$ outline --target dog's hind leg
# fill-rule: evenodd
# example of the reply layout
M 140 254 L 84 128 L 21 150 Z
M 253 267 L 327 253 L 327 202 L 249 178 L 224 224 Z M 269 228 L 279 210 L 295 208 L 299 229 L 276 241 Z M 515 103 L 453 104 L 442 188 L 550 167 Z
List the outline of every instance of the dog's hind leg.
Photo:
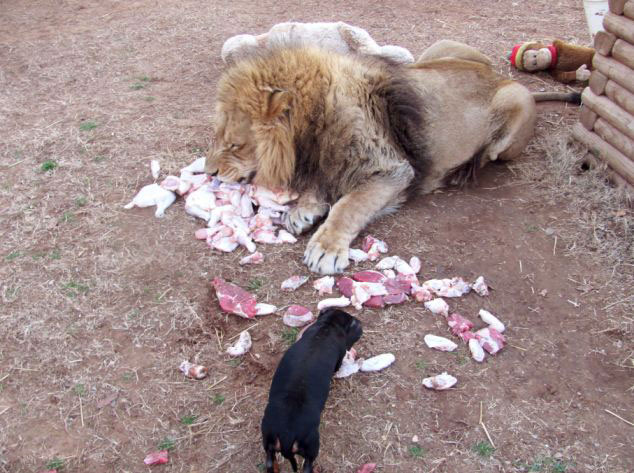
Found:
M 279 466 L 277 462 L 275 448 L 272 446 L 266 449 L 266 473 L 279 473 Z

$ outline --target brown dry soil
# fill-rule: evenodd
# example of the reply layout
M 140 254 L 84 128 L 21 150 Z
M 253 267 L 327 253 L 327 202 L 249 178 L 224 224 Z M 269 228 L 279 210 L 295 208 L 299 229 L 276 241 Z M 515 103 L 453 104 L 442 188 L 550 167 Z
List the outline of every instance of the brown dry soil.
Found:
M 558 38 L 589 44 L 581 2 L 448 1 L 443 3 L 400 0 L 392 2 L 284 1 L 5 1 L 0 2 L 0 286 L 0 472 L 38 472 L 47 465 L 65 472 L 149 472 L 142 458 L 162 442 L 172 448 L 169 464 L 152 469 L 167 472 L 257 472 L 263 462 L 259 426 L 272 373 L 292 334 L 275 314 L 253 322 L 221 314 L 209 284 L 215 275 L 254 289 L 260 300 L 283 306 L 294 302 L 313 306 L 319 298 L 309 286 L 289 295 L 278 290 L 281 281 L 292 274 L 307 274 L 300 261 L 305 239 L 293 246 L 261 246 L 267 260 L 263 266 L 241 268 L 236 263 L 243 253 L 215 254 L 192 236 L 201 223 L 185 215 L 182 199 L 169 209 L 164 220 L 154 219 L 152 209 L 122 210 L 122 205 L 150 180 L 148 162 L 155 157 L 172 174 L 199 155 L 211 142 L 215 85 L 223 68 L 218 54 L 225 38 L 243 32 L 262 32 L 278 21 L 345 21 L 366 28 L 380 44 L 401 44 L 417 55 L 435 40 L 449 38 L 469 42 L 493 58 L 500 73 L 518 78 L 533 90 L 565 90 L 545 75 L 525 76 L 510 71 L 505 55 L 515 42 L 532 38 Z M 421 343 L 424 333 L 446 334 L 445 323 L 413 303 L 358 313 L 366 332 L 356 347 L 363 357 L 390 351 L 398 359 L 390 369 L 334 382 L 321 425 L 320 472 L 353 472 L 360 463 L 377 462 L 379 472 L 633 472 L 634 428 L 605 410 L 633 421 L 631 305 L 620 301 L 632 294 L 618 282 L 626 266 L 609 267 L 592 256 L 568 251 L 574 243 L 557 234 L 557 227 L 575 214 L 565 200 L 547 199 L 538 182 L 524 182 L 507 166 L 495 166 L 482 172 L 478 186 L 416 198 L 397 214 L 374 223 L 367 231 L 387 241 L 393 254 L 422 257 L 424 278 L 484 275 L 494 289 L 488 299 L 472 295 L 449 303 L 472 320 L 480 307 L 493 311 L 507 323 L 509 347 L 483 364 L 476 364 L 462 345 L 455 354 L 432 352 Z M 578 109 L 557 104 L 541 111 L 537 138 L 567 128 L 577 117 Z M 239 361 L 222 354 L 228 341 L 252 324 L 253 350 Z M 420 379 L 446 370 L 459 378 L 457 387 L 447 392 L 426 391 Z M 210 376 L 201 382 L 184 379 L 177 367 L 184 358 L 208 365 Z M 539 167 L 542 158 L 531 146 L 523 158 Z M 481 406 L 494 451 L 479 423 Z M 46 160 L 56 161 L 55 170 L 41 170 Z

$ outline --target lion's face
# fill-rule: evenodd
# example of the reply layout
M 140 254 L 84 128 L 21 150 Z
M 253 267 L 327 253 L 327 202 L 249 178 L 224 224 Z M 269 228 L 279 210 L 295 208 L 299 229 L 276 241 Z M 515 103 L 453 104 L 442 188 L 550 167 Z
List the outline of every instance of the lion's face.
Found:
M 210 174 L 216 174 L 220 180 L 228 182 L 248 182 L 254 177 L 257 167 L 255 148 L 251 121 L 246 114 L 236 109 L 226 111 L 221 104 L 217 112 L 216 145 L 207 155 L 205 167 L 205 171 Z

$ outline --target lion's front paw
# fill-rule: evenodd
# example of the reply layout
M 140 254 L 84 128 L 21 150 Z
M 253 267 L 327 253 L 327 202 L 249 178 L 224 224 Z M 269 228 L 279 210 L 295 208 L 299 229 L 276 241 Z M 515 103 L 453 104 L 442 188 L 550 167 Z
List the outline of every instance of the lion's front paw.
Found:
M 323 214 L 319 214 L 305 208 L 299 207 L 294 207 L 288 212 L 286 214 L 284 218 L 284 226 L 291 234 L 299 235 L 304 232 L 313 227 L 313 226 Z
M 341 273 L 349 265 L 348 254 L 348 245 L 325 242 L 323 238 L 317 239 L 313 237 L 308 244 L 304 254 L 304 262 L 311 271 L 323 274 L 330 274 Z

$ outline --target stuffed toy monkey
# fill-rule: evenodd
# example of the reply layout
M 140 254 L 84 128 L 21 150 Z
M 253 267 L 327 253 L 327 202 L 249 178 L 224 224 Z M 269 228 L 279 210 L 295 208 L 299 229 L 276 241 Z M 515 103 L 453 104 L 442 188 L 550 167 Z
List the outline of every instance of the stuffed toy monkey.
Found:
M 246 34 L 237 35 L 226 40 L 222 48 L 221 55 L 223 61 L 227 64 L 232 64 L 244 58 L 248 57 L 259 49 L 273 47 L 277 44 L 289 43 L 319 46 L 325 49 L 341 53 L 356 53 L 380 56 L 388 58 L 400 63 L 413 63 L 414 59 L 411 53 L 406 49 L 398 46 L 379 46 L 366 31 L 361 28 L 352 26 L 343 22 L 331 23 L 303 23 L 289 22 L 274 25 L 268 32 L 257 36 Z
M 548 70 L 555 80 L 565 83 L 576 81 L 587 81 L 590 76 L 590 69 L 592 65 L 592 60 L 595 52 L 592 48 L 574 45 L 560 40 L 555 40 L 552 45 L 547 45 L 537 42 L 528 42 L 519 44 L 514 47 L 510 55 L 511 64 L 520 71 L 532 72 Z

